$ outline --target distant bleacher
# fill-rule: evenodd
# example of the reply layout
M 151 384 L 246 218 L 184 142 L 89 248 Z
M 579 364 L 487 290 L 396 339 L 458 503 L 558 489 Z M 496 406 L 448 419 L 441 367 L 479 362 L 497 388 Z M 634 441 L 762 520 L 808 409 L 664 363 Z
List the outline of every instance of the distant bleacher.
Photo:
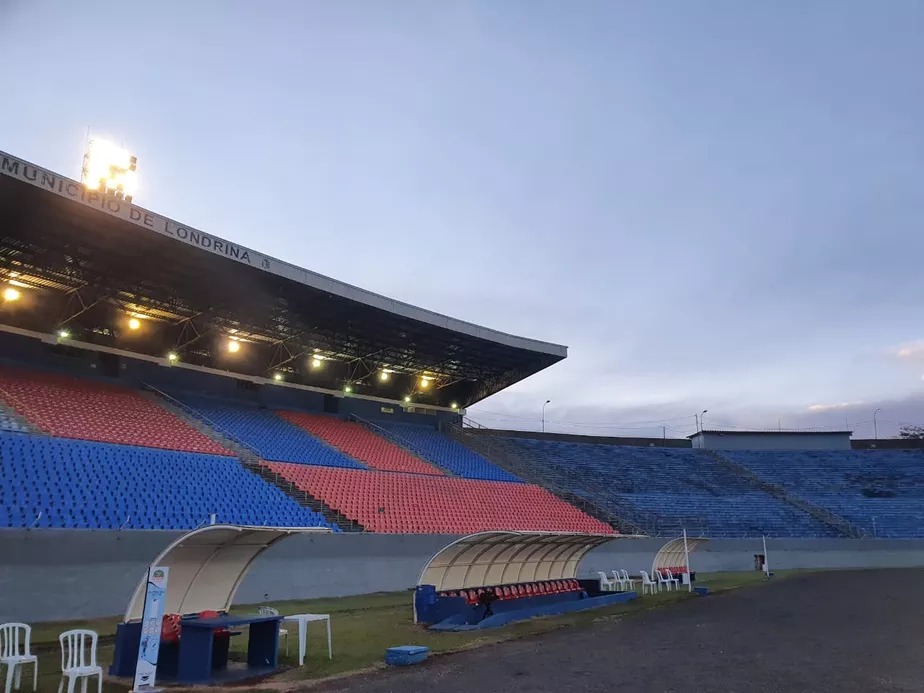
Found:
M 490 530 L 613 533 L 609 526 L 581 512 L 540 487 L 528 484 L 485 481 L 439 476 L 341 469 L 267 462 L 267 467 L 335 510 L 363 525 L 367 531 L 393 533 L 467 533 Z
M 730 451 L 722 453 L 749 468 L 761 477 L 835 513 L 864 529 L 871 536 L 899 538 L 924 538 L 924 451 L 865 451 L 798 451 L 776 452 L 754 451 Z
M 0 433 L 0 527 L 45 527 L 83 529 L 152 529 L 189 530 L 208 522 L 210 514 L 215 513 L 219 522 L 266 526 L 329 526 L 321 515 L 303 507 L 274 486 L 244 468 L 232 457 L 10 433 Z
M 760 535 L 821 537 L 838 535 L 833 529 L 807 513 L 754 487 L 725 468 L 709 455 L 690 449 L 635 447 L 566 442 L 523 438 L 506 438 L 505 442 L 521 452 L 521 462 L 541 466 L 539 474 L 554 481 L 559 489 L 584 499 L 617 515 L 627 508 L 657 519 L 657 526 L 647 529 L 664 534 L 679 533 L 682 529 L 711 536 L 756 536 Z

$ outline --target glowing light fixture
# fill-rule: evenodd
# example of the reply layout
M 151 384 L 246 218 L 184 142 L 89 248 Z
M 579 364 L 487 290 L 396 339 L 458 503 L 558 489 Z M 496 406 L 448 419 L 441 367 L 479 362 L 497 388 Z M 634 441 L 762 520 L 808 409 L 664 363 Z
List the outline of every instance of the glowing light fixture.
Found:
M 380 373 L 379 377 L 380 381 L 385 382 L 389 380 L 390 376 L 390 372 L 386 370 L 382 370 Z
M 141 326 L 141 321 L 135 317 L 131 317 L 128 322 L 129 329 L 134 330 L 138 330 Z
M 230 339 L 227 344 L 227 348 L 230 353 L 239 353 L 241 346 L 239 341 L 234 339 Z
M 174 363 L 178 361 L 178 355 L 174 352 L 168 352 L 167 357 L 168 361 Z
M 351 393 L 352 393 L 353 389 L 351 385 L 345 385 L 344 390 L 344 392 L 348 394 Z
M 81 176 L 81 181 L 88 190 L 100 191 L 131 202 L 137 187 L 137 158 L 124 149 L 108 141 L 100 139 L 91 139 L 85 154 Z
M 11 287 L 7 287 L 3 292 L 3 297 L 4 301 L 11 302 L 17 301 L 21 297 L 21 293 L 18 289 Z
M 458 405 L 456 402 L 452 402 L 451 405 L 450 405 L 453 410 L 457 410 L 458 409 Z
M 409 396 L 405 396 L 404 398 L 404 402 L 408 403 L 411 401 L 411 397 Z
M 273 374 L 273 380 L 278 382 L 283 380 L 283 376 L 282 373 L 277 372 Z
M 58 337 L 62 339 L 66 339 L 70 337 L 70 333 L 67 329 L 62 329 L 58 331 Z
M 420 382 L 419 385 L 420 389 L 426 389 L 429 387 L 430 383 L 430 378 L 424 376 L 420 378 Z
M 322 363 L 322 357 L 315 355 L 312 359 L 311 363 L 311 367 L 315 369 L 321 367 Z

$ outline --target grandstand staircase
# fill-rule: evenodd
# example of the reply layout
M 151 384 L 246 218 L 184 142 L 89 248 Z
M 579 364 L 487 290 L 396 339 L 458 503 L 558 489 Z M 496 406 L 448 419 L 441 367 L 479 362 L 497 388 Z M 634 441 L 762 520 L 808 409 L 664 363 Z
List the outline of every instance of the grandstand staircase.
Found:
M 843 536 L 854 538 L 864 538 L 870 536 L 866 531 L 842 517 L 789 491 L 782 486 L 765 480 L 749 468 L 716 451 L 710 450 L 700 450 L 701 453 L 709 456 L 732 473 L 741 478 L 754 487 L 810 515 L 820 522 L 834 529 Z
M 19 425 L 24 431 L 34 435 L 47 435 L 47 432 L 33 424 L 15 410 L 12 406 L 8 405 L 6 401 L 7 397 L 6 393 L 0 387 L 0 414 Z
M 653 535 L 657 533 L 656 518 L 629 508 L 619 508 L 619 514 L 615 515 L 586 499 L 564 490 L 551 476 L 542 472 L 543 464 L 528 462 L 522 452 L 513 450 L 503 441 L 494 436 L 483 434 L 473 434 L 461 426 L 447 421 L 440 421 L 441 432 L 478 453 L 499 467 L 529 483 L 543 487 L 571 505 L 578 508 L 587 514 L 611 526 L 619 532 L 625 534 L 644 534 Z M 488 430 L 474 422 L 465 418 L 464 423 L 467 427 Z
M 277 487 L 301 505 L 321 514 L 328 523 L 335 524 L 344 532 L 364 532 L 365 528 L 361 524 L 331 508 L 320 500 L 303 491 L 290 482 L 268 468 L 257 450 L 222 430 L 219 426 L 178 400 L 148 384 L 143 383 L 145 390 L 141 393 L 212 440 L 235 454 L 245 468 Z
M 457 474 L 443 467 L 431 459 L 421 451 L 412 442 L 393 432 L 368 420 L 359 417 L 355 415 L 351 415 L 350 420 L 360 424 L 372 433 L 382 438 L 403 449 L 410 454 L 420 459 L 426 463 L 442 471 L 446 476 L 453 477 L 458 477 Z

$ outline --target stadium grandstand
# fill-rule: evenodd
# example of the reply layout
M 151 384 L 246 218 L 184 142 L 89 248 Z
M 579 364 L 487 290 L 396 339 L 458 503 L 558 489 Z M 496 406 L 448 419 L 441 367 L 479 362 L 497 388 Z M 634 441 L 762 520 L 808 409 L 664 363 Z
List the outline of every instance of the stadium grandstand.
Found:
M 675 535 L 681 531 L 714 537 L 924 537 L 924 451 L 834 450 L 789 451 L 692 449 L 688 440 L 621 444 L 589 438 L 481 430 L 463 417 L 467 407 L 566 358 L 566 347 L 518 337 L 446 317 L 338 282 L 184 225 L 0 152 L 0 504 L 0 528 L 191 529 L 210 521 L 264 526 L 329 527 L 336 531 L 461 534 L 489 530 Z

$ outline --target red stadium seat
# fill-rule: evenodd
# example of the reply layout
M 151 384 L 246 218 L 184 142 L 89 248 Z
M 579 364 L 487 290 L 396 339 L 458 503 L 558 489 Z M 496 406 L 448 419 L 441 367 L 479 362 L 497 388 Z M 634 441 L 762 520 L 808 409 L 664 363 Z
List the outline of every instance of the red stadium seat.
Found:
M 465 534 L 492 530 L 612 533 L 612 529 L 561 500 L 546 490 L 530 484 L 476 480 L 432 475 L 392 473 L 266 461 L 266 468 L 350 519 L 364 526 L 367 531 L 386 533 L 452 533 Z
M 155 402 L 132 390 L 115 385 L 53 374 L 2 367 L 0 371 L 0 395 L 4 401 L 36 427 L 53 436 L 191 452 L 226 455 L 231 453 Z
M 180 623 L 182 618 L 180 614 L 165 614 L 162 620 L 161 641 L 165 643 L 172 643 L 177 642 L 180 638 L 181 628 Z
M 405 449 L 374 433 L 361 424 L 342 420 L 329 416 L 314 415 L 301 412 L 279 411 L 279 416 L 343 452 L 349 456 L 375 469 L 390 471 L 444 476 L 442 471 L 410 453 Z

